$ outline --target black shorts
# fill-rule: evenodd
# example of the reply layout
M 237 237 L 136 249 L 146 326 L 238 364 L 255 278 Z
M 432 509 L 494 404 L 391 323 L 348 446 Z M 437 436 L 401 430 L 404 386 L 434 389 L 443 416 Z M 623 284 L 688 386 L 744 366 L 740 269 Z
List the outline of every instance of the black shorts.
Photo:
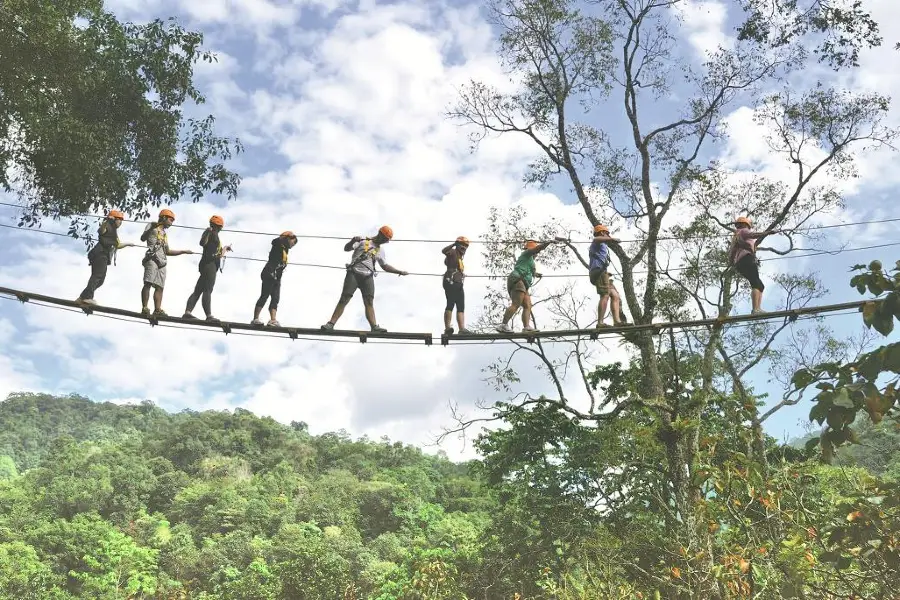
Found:
M 465 313 L 465 296 L 462 282 L 453 282 L 450 277 L 446 276 L 443 279 L 443 288 L 445 292 L 446 304 L 445 311 L 452 311 L 455 307 L 458 312 Z
M 747 254 L 738 261 L 734 266 L 736 271 L 744 277 L 748 282 L 752 289 L 763 291 L 765 287 L 760 278 L 759 271 L 759 267 L 756 261 L 756 257 L 751 254 Z
M 341 294 L 341 300 L 345 302 L 350 300 L 358 289 L 361 292 L 364 302 L 371 302 L 374 298 L 375 293 L 374 284 L 374 275 L 361 275 L 350 270 L 346 272 Z

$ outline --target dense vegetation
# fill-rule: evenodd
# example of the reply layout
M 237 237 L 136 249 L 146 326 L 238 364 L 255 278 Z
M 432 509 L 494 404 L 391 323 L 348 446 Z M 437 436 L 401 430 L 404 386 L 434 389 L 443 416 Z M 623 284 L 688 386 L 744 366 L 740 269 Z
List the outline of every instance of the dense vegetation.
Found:
M 399 443 L 351 439 L 342 433 L 311 436 L 302 422 L 286 426 L 244 411 L 169 414 L 148 402 L 134 407 L 94 403 L 84 398 L 15 394 L 0 404 L 0 598 L 63 598 L 342 599 L 462 599 L 643 597 L 628 575 L 631 567 L 652 570 L 643 550 L 660 531 L 661 520 L 639 507 L 641 494 L 628 494 L 635 518 L 607 518 L 571 486 L 580 477 L 587 491 L 592 477 L 603 476 L 599 456 L 639 451 L 652 441 L 639 437 L 630 448 L 620 443 L 624 432 L 575 430 L 570 423 L 544 420 L 548 415 L 523 413 L 511 429 L 479 440 L 486 461 L 459 465 Z M 812 570 L 822 550 L 808 548 L 793 539 L 808 528 L 847 520 L 840 503 L 865 486 L 870 474 L 900 475 L 900 433 L 886 422 L 859 432 L 862 445 L 838 455 L 842 466 L 808 465 L 788 449 L 795 462 L 778 461 L 773 489 L 750 491 L 761 502 L 772 501 L 769 527 L 759 527 L 756 551 L 776 554 L 782 569 Z M 734 463 L 734 484 L 710 510 L 734 509 L 748 516 L 764 508 L 753 504 Z M 817 521 L 794 523 L 784 515 L 801 493 Z M 569 439 L 566 453 L 547 442 L 562 437 Z M 723 438 L 719 464 L 733 464 Z M 744 558 L 728 568 L 740 574 Z M 647 429 L 635 422 L 633 432 Z

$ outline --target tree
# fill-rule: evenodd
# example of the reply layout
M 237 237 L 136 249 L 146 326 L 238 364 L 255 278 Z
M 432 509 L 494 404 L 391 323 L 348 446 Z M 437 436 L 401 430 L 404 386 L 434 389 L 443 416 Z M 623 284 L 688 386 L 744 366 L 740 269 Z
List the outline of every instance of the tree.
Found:
M 78 215 L 103 211 L 115 207 L 141 219 L 150 216 L 150 207 L 176 202 L 186 193 L 195 203 L 209 192 L 235 198 L 241 178 L 223 164 L 242 148 L 239 141 L 215 136 L 213 116 L 195 118 L 184 115 L 187 101 L 202 105 L 204 98 L 193 82 L 193 68 L 197 61 L 212 62 L 215 55 L 201 49 L 202 34 L 184 30 L 173 19 L 144 24 L 122 23 L 104 9 L 102 0 L 71 0 L 49 3 L 38 0 L 9 0 L 0 7 L 0 161 L 0 187 L 16 192 L 24 205 L 20 225 L 37 226 L 42 217 L 71 217 L 70 234 L 87 225 Z
M 759 222 L 758 230 L 784 229 L 790 253 L 796 249 L 794 240 L 808 235 L 811 217 L 840 206 L 841 196 L 822 176 L 836 180 L 854 175 L 853 149 L 888 144 L 897 134 L 882 124 L 889 102 L 882 95 L 848 93 L 818 85 L 803 90 L 789 77 L 812 63 L 810 47 L 820 62 L 839 70 L 853 68 L 859 48 L 880 44 L 875 23 L 857 4 L 847 12 L 820 0 L 781 2 L 794 18 L 784 20 L 764 2 L 740 1 L 747 16 L 732 47 L 713 50 L 699 67 L 683 65 L 673 53 L 680 0 L 489 0 L 488 12 L 500 31 L 499 54 L 518 90 L 507 95 L 479 81 L 467 85 L 449 116 L 473 129 L 473 143 L 493 134 L 518 136 L 534 144 L 538 156 L 525 174 L 525 182 L 546 185 L 559 175 L 566 181 L 585 215 L 585 230 L 599 223 L 636 228 L 637 240 L 609 245 L 619 264 L 622 298 L 637 325 L 694 315 L 721 318 L 731 313 L 739 284 L 723 259 L 735 208 Z M 632 411 L 649 411 L 664 449 L 666 487 L 672 491 L 669 528 L 680 545 L 705 549 L 705 561 L 679 573 L 687 593 L 712 598 L 722 594 L 707 576 L 715 560 L 707 528 L 697 508 L 702 498 L 695 480 L 705 410 L 736 393 L 745 407 L 739 418 L 751 422 L 755 439 L 749 440 L 759 465 L 766 464 L 758 405 L 743 380 L 749 368 L 760 362 L 785 324 L 753 331 L 754 338 L 764 340 L 743 363 L 723 320 L 710 328 L 660 339 L 648 328 L 624 336 L 638 359 L 640 376 L 630 388 L 599 394 L 590 389 L 591 349 L 585 340 L 575 340 L 566 355 L 555 355 L 541 344 L 518 344 L 514 353 L 531 353 L 556 387 L 558 398 L 517 397 L 520 406 L 548 405 L 566 415 L 601 427 Z M 726 138 L 726 111 L 740 103 L 753 107 L 757 122 L 768 128 L 771 151 L 794 168 L 794 183 L 787 184 L 758 177 L 741 180 L 709 157 L 711 143 Z M 513 245 L 501 243 L 525 232 L 519 215 L 509 219 L 505 228 L 493 214 L 490 267 L 498 278 L 507 274 Z M 585 304 L 565 291 L 545 291 L 550 319 L 572 328 Z M 624 109 L 624 144 L 586 120 L 592 110 L 605 109 L 603 122 L 612 130 L 611 93 Z M 782 281 L 788 304 L 795 307 L 822 295 L 814 280 Z M 678 364 L 684 355 L 697 362 L 698 378 L 691 388 L 682 385 Z M 510 359 L 491 366 L 496 380 L 507 387 L 518 380 Z M 584 383 L 585 396 L 572 398 L 564 384 L 570 365 Z M 673 225 L 675 208 L 694 216 L 687 225 Z M 570 262 L 588 267 L 573 243 Z M 510 410 L 500 404 L 495 419 L 505 419 Z M 670 101 L 671 94 L 686 99 L 682 104 Z M 656 116 L 647 116 L 652 101 Z

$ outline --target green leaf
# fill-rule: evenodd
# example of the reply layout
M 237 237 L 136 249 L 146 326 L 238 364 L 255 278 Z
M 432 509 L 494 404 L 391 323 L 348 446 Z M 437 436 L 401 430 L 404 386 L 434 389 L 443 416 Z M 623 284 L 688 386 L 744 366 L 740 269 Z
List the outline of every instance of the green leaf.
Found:
M 792 383 L 796 389 L 803 389 L 812 383 L 814 379 L 814 374 L 808 369 L 804 368 L 795 372 L 792 377 Z

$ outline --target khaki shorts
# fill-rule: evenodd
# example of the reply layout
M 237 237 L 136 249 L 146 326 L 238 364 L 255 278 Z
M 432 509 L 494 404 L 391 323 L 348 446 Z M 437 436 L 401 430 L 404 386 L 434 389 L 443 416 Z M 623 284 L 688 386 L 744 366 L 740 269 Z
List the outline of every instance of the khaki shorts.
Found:
M 592 269 L 589 273 L 590 282 L 594 285 L 598 294 L 602 296 L 610 294 L 610 280 L 608 272 L 604 269 Z
M 143 279 L 144 283 L 153 285 L 153 286 L 161 289 L 164 288 L 166 280 L 166 271 L 167 267 L 159 267 L 153 260 L 149 260 L 144 265 L 144 272 Z
M 517 277 L 512 276 L 508 276 L 507 281 L 507 290 L 510 298 L 514 299 L 517 293 L 527 293 L 527 288 L 523 280 Z

